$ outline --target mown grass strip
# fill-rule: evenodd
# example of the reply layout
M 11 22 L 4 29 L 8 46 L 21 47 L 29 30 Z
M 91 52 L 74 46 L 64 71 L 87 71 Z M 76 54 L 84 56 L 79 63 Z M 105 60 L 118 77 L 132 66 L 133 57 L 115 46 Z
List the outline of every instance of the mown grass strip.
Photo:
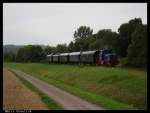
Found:
M 45 103 L 50 110 L 63 110 L 63 107 L 50 98 L 45 94 L 43 93 L 37 88 L 31 84 L 31 83 L 17 75 L 15 72 L 9 69 L 7 70 L 11 71 L 15 76 L 17 76 L 19 79 L 23 84 L 34 92 L 38 94 L 41 98 L 41 99 L 43 102 L 44 103 Z

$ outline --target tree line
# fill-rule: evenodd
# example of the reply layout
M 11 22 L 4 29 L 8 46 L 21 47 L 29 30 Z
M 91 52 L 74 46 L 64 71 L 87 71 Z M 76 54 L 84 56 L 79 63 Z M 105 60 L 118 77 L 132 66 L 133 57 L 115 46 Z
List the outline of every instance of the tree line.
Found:
M 106 49 L 110 49 L 114 52 L 118 54 L 122 60 L 121 62 L 123 66 L 142 67 L 146 67 L 147 63 L 147 25 L 142 24 L 142 22 L 141 18 L 135 18 L 130 20 L 126 23 L 121 24 L 119 28 L 118 29 L 118 33 L 114 32 L 110 29 L 102 29 L 98 31 L 98 32 L 94 34 L 92 29 L 88 26 L 81 26 L 76 30 L 75 30 L 73 35 L 73 39 L 68 45 L 66 44 L 59 44 L 56 46 L 47 46 L 47 47 L 43 49 L 39 46 L 29 45 L 19 49 L 19 50 L 16 54 L 11 52 L 7 53 L 8 52 L 4 53 L 4 61 L 28 62 L 39 62 L 46 59 L 46 54 L 56 53 L 73 52 L 77 51 L 98 50 Z

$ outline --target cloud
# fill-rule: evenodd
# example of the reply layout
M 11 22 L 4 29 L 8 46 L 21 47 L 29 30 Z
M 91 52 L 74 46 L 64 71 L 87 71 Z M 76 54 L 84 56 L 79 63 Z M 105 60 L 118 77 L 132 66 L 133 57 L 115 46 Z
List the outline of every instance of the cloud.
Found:
M 29 3 L 20 4 L 16 3 L 4 3 L 3 6 L 3 43 L 6 44 L 20 44 L 18 45 L 25 44 L 45 44 L 56 45 L 59 43 L 66 43 L 68 44 L 72 39 L 73 41 L 73 34 L 74 32 L 79 26 L 84 25 L 90 26 L 94 31 L 94 33 L 101 29 L 112 29 L 113 31 L 117 31 L 117 30 L 122 23 L 127 22 L 131 19 L 135 18 L 136 17 L 141 17 L 143 21 L 143 23 L 147 23 L 147 4 L 145 3 L 135 4 L 131 3 L 125 4 L 109 4 L 105 3 L 105 4 L 100 3 L 102 4 L 97 3 L 97 4 L 92 3 L 92 4 L 88 3 L 84 4 L 79 4 L 73 3 L 75 4 L 68 3 L 66 4 L 38 3 L 33 4 Z

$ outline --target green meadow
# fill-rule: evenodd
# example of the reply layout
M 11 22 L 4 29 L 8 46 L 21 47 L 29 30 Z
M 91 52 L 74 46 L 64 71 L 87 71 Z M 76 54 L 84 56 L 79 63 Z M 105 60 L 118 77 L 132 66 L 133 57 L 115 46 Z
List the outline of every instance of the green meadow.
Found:
M 119 68 L 112 67 L 88 66 L 83 66 L 73 65 L 51 64 L 29 63 L 5 63 L 2 65 L 6 68 L 12 68 L 22 70 L 22 71 L 40 79 L 50 84 L 52 84 L 62 89 L 82 98 L 86 100 L 101 106 L 107 109 L 113 110 L 126 109 L 147 109 L 147 72 L 138 70 Z

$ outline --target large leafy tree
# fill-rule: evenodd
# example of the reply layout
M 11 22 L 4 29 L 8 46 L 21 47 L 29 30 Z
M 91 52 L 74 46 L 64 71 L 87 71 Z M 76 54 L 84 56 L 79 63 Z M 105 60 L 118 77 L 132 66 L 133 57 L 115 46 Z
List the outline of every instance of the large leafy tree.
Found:
M 93 31 L 90 27 L 84 26 L 80 26 L 74 33 L 75 44 L 74 44 L 76 52 L 77 51 L 84 50 L 88 50 L 89 46 L 90 41 L 89 43 L 90 38 L 92 38 L 92 35 Z
M 120 56 L 125 57 L 127 54 L 127 49 L 131 41 L 132 35 L 132 34 L 135 30 L 138 25 L 142 25 L 142 21 L 140 18 L 136 18 L 131 20 L 127 23 L 122 24 L 118 30 L 119 34 L 118 46 L 119 45 L 121 46 L 118 47 L 118 51 L 119 55 L 122 55 Z
M 89 46 L 90 50 L 98 50 L 103 48 L 102 39 L 96 39 L 96 38 L 92 41 L 94 42 L 91 42 Z
M 93 31 L 90 27 L 85 26 L 81 26 L 74 32 L 74 36 L 75 40 L 80 39 L 87 38 L 92 35 Z
M 95 34 L 93 36 L 94 39 L 92 43 L 92 40 L 91 43 L 89 47 L 92 49 L 98 49 L 96 50 L 103 49 L 110 49 L 115 51 L 116 53 L 116 45 L 117 47 L 116 42 L 118 39 L 118 34 L 115 32 L 113 32 L 109 29 L 102 29 L 104 30 L 100 30 Z
M 131 43 L 128 48 L 128 54 L 126 60 L 126 65 L 140 67 L 146 67 L 147 63 L 147 26 L 145 25 L 139 25 L 136 29 L 134 33 L 132 34 L 132 38 Z

